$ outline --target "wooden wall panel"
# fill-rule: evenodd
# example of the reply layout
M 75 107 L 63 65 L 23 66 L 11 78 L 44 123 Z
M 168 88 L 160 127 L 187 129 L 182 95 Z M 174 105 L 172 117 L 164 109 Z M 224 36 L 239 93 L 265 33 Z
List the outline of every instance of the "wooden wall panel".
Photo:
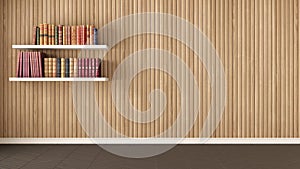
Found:
M 70 25 L 93 24 L 100 28 L 118 18 L 132 14 L 146 12 L 159 12 L 172 14 L 185 19 L 201 30 L 211 42 L 216 50 L 224 67 L 227 83 L 226 106 L 221 120 L 212 137 L 236 137 L 240 138 L 251 137 L 259 138 L 264 137 L 300 137 L 299 108 L 300 103 L 299 92 L 300 79 L 299 38 L 299 0 L 256 0 L 252 1 L 242 0 L 177 0 L 173 1 L 155 0 L 139 1 L 135 0 L 8 0 L 2 0 L 0 4 L 0 36 L 1 40 L 0 45 L 0 137 L 88 137 L 78 119 L 88 122 L 88 128 L 93 129 L 92 137 L 116 137 L 115 133 L 110 132 L 105 125 L 96 120 L 101 114 L 93 113 L 91 118 L 85 114 L 78 118 L 73 105 L 73 85 L 69 82 L 9 82 L 8 78 L 15 75 L 17 50 L 11 49 L 12 44 L 31 44 L 32 26 L 41 23 L 46 23 Z M 142 111 L 146 110 L 151 106 L 148 99 L 150 92 L 158 88 L 166 92 L 167 104 L 164 114 L 154 121 L 146 124 L 135 123 L 123 117 L 115 107 L 112 97 L 112 82 L 98 82 L 93 85 L 98 106 L 80 107 L 88 112 L 93 112 L 99 108 L 105 118 L 112 128 L 127 136 L 134 137 L 142 137 L 155 136 L 169 128 L 181 113 L 180 109 L 185 102 L 181 103 L 181 93 L 176 81 L 167 73 L 157 70 L 150 69 L 139 73 L 131 82 L 129 98 L 117 98 L 122 100 L 122 105 L 128 99 L 135 108 Z M 131 54 L 137 51 L 150 48 L 157 48 L 167 50 L 181 59 L 190 69 L 199 85 L 200 97 L 200 108 L 199 115 L 187 137 L 199 137 L 210 108 L 211 99 L 215 99 L 216 103 L 220 103 L 220 99 L 213 96 L 210 86 L 211 82 L 207 72 L 202 63 L 191 49 L 175 39 L 160 35 L 144 34 L 125 39 L 111 49 L 104 57 L 104 64 L 101 70 L 103 75 L 111 78 L 118 65 Z M 184 27 L 160 27 L 161 31 L 165 29 L 173 32 L 180 31 L 196 46 L 202 44 L 193 32 L 187 32 Z M 77 57 L 78 51 L 73 50 L 68 51 L 60 50 L 44 50 L 49 56 L 68 57 Z M 187 126 L 182 122 L 181 126 L 167 137 L 175 137 L 181 134 Z M 75 89 L 83 93 L 92 91 L 88 82 L 85 87 Z M 174 67 L 172 69 L 184 78 L 188 75 Z M 208 51 L 205 46 L 200 46 L 202 55 L 206 55 Z M 139 24 L 135 19 L 131 24 L 135 25 L 134 29 L 138 29 Z M 88 98 L 83 98 L 86 105 L 93 101 Z M 137 68 L 137 60 L 132 62 L 132 67 Z M 112 31 L 107 33 L 113 36 L 120 36 Z M 154 26 L 149 22 L 141 27 Z M 158 59 L 155 63 L 163 63 L 163 59 Z M 134 119 L 140 119 L 142 115 L 136 115 Z M 208 63 L 215 68 L 215 62 Z M 83 54 L 94 54 L 92 52 Z M 221 86 L 226 84 L 217 84 Z M 151 117 L 150 113 L 147 118 Z

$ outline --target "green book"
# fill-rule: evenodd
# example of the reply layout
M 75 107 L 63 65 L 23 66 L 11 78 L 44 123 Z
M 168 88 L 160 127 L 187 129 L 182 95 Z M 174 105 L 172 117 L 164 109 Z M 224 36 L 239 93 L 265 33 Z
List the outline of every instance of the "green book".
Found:
M 37 27 L 36 32 L 36 45 L 40 45 L 40 29 L 41 28 Z
M 53 44 L 58 45 L 58 26 L 55 26 L 54 31 L 54 35 L 55 43 Z

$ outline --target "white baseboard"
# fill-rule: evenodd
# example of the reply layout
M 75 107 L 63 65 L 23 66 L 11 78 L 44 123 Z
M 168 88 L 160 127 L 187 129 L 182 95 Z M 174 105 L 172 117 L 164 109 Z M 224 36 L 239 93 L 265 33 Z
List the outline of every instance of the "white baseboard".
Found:
M 178 138 L 0 138 L 0 144 L 300 144 L 300 138 L 213 138 L 207 139 L 201 138 L 186 138 L 182 139 Z

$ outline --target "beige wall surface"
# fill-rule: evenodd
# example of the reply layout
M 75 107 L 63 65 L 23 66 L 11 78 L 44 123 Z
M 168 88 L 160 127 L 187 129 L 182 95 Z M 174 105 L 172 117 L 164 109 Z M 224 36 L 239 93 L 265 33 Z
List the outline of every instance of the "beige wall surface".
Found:
M 32 27 L 40 23 L 47 23 L 68 25 L 93 24 L 100 28 L 114 20 L 132 14 L 146 12 L 159 12 L 171 14 L 185 19 L 201 30 L 211 42 L 216 49 L 224 68 L 227 82 L 226 87 L 227 92 L 225 109 L 218 125 L 212 137 L 248 138 L 279 137 L 300 137 L 299 93 L 300 75 L 299 41 L 300 37 L 299 26 L 300 5 L 298 0 L 156 0 L 7 0 L 0 0 L 0 7 L 0 53 L 0 137 L 87 137 L 78 120 L 72 100 L 72 82 L 9 82 L 8 78 L 15 75 L 18 50 L 10 48 L 12 44 L 30 44 L 32 39 Z M 148 96 L 151 91 L 158 88 L 165 92 L 167 100 L 166 108 L 161 117 L 149 123 L 135 123 L 121 116 L 114 104 L 111 92 L 112 82 L 94 82 L 95 96 L 99 108 L 110 126 L 117 131 L 127 136 L 134 137 L 142 137 L 155 136 L 169 128 L 179 115 L 182 104 L 180 98 L 181 92 L 172 76 L 162 71 L 155 69 L 148 69 L 138 74 L 131 83 L 129 100 L 136 109 L 143 111 L 149 108 Z M 118 65 L 131 54 L 139 50 L 150 48 L 165 49 L 178 57 L 190 68 L 199 87 L 200 93 L 200 109 L 194 125 L 186 137 L 199 137 L 208 113 L 212 98 L 219 99 L 212 96 L 208 74 L 202 63 L 191 49 L 175 39 L 170 37 L 152 34 L 144 34 L 125 39 L 108 51 L 104 58 L 104 64 L 101 70 L 103 74 L 111 79 Z M 94 130 L 93 137 L 112 137 L 116 135 L 100 125 L 94 119 L 83 118 Z M 73 50 L 44 50 L 43 52 L 54 57 L 77 57 L 78 51 Z M 193 33 L 182 29 L 187 36 L 194 40 Z M 88 107 L 86 111 L 90 111 L 96 107 Z M 174 133 L 169 137 L 176 137 L 178 133 Z M 131 66 L 137 66 L 134 61 Z

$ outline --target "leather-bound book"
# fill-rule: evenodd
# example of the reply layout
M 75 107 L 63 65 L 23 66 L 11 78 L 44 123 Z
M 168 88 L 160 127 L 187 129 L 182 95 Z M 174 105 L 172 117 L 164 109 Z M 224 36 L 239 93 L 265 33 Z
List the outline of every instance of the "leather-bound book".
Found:
M 61 58 L 61 77 L 65 77 L 65 58 Z
M 40 24 L 39 26 L 40 30 L 40 45 L 44 45 L 44 24 Z
M 74 64 L 74 68 L 73 66 L 74 71 L 74 75 L 72 76 L 77 77 L 78 77 L 78 59 L 77 58 L 73 58 L 74 62 L 73 60 Z

